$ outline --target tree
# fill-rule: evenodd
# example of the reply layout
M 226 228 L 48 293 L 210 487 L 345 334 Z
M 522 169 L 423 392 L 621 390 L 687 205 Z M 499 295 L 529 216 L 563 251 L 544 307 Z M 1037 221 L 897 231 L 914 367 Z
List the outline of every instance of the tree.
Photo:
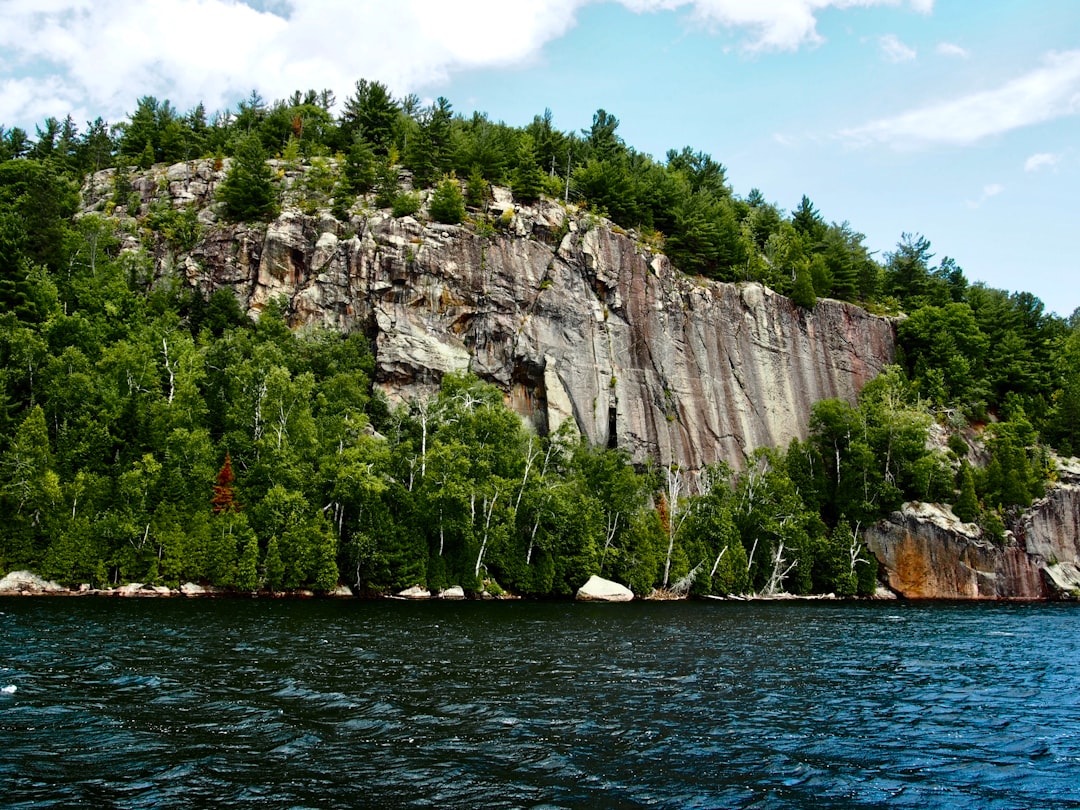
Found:
M 511 188 L 516 198 L 524 202 L 533 202 L 539 199 L 543 191 L 544 176 L 537 162 L 535 147 L 532 138 L 525 134 L 521 139 L 517 160 L 517 165 L 514 171 Z
M 223 203 L 223 213 L 226 219 L 233 222 L 268 221 L 278 214 L 277 196 L 273 183 L 273 174 L 266 161 L 266 155 L 256 135 L 249 135 L 241 143 L 225 178 L 218 189 L 218 197 Z
M 0 458 L 0 503 L 4 506 L 8 524 L 0 549 L 0 559 L 8 565 L 33 565 L 39 562 L 47 541 L 51 539 L 51 527 L 54 507 L 61 501 L 60 480 L 53 468 L 53 458 L 43 409 L 36 404 L 19 426 L 9 448 Z
M 886 290 L 904 302 L 925 295 L 929 288 L 929 262 L 933 255 L 930 251 L 931 243 L 920 234 L 903 233 L 895 251 L 887 256 L 886 279 Z
M 971 468 L 966 460 L 961 462 L 961 467 L 958 474 L 958 486 L 959 492 L 952 510 L 959 519 L 967 523 L 974 522 L 979 515 L 979 504 L 976 494 L 974 476 Z
M 798 206 L 792 215 L 792 223 L 799 234 L 805 238 L 813 250 L 825 238 L 827 227 L 823 218 L 806 195 L 803 195 Z
M 815 288 L 811 278 L 810 270 L 804 266 L 797 267 L 794 286 L 791 295 L 791 299 L 796 305 L 805 309 L 812 309 L 816 302 L 816 297 Z
M 225 512 L 236 511 L 238 506 L 235 500 L 233 486 L 235 478 L 232 468 L 231 455 L 227 452 L 223 464 L 216 477 L 216 482 L 213 489 L 212 510 L 215 514 Z
M 354 94 L 346 100 L 342 114 L 342 128 L 346 133 L 369 143 L 376 154 L 386 155 L 393 144 L 394 128 L 400 114 L 400 107 L 392 98 L 386 85 L 380 82 L 361 79 L 356 82 Z
M 593 117 L 593 122 L 589 131 L 583 130 L 582 134 L 587 136 L 587 142 L 591 156 L 600 161 L 607 161 L 617 158 L 625 149 L 622 140 L 615 134 L 620 122 L 616 117 L 608 113 L 603 109 L 598 109 Z
M 429 213 L 435 221 L 446 224 L 458 224 L 464 219 L 465 215 L 464 199 L 461 191 L 460 184 L 454 175 L 450 175 L 442 180 L 433 193 L 429 201 Z

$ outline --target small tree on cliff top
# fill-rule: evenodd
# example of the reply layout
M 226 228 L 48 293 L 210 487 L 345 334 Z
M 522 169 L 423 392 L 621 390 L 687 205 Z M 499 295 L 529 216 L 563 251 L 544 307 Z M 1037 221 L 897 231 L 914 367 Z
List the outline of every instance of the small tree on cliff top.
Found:
M 224 204 L 224 217 L 231 222 L 258 221 L 269 221 L 278 214 L 277 196 L 273 184 L 273 173 L 266 161 L 266 155 L 257 137 L 251 134 L 240 144 L 229 170 L 218 190 L 218 197 Z

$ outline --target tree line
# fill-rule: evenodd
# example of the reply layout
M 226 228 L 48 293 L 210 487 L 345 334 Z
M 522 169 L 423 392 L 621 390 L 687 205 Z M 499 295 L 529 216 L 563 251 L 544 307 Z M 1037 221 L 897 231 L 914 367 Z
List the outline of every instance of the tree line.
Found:
M 743 200 L 729 189 L 722 164 L 687 147 L 659 162 L 621 142 L 616 118 L 600 109 L 586 131 L 559 132 L 548 111 L 523 128 L 454 113 L 446 98 L 424 108 L 414 96 L 395 100 L 379 82 L 361 81 L 336 116 L 332 94 L 310 92 L 268 105 L 256 95 L 210 121 L 201 106 L 184 115 L 148 96 L 117 126 L 46 120 L 33 141 L 17 128 L 0 130 L 0 503 L 11 518 L 0 536 L 0 568 L 31 567 L 64 582 L 200 581 L 241 590 L 331 587 L 340 581 L 366 593 L 418 584 L 565 596 L 593 572 L 624 582 L 638 592 L 741 593 L 755 591 L 866 593 L 874 587 L 874 563 L 862 546 L 859 530 L 909 499 L 947 502 L 999 540 L 1010 517 L 1041 494 L 1051 468 L 1042 442 L 1080 453 L 1080 323 L 1048 314 L 1037 297 L 971 284 L 951 258 L 935 263 L 927 239 L 908 235 L 879 263 L 848 224 L 828 224 L 805 196 L 789 216 L 755 190 Z M 481 226 L 488 185 L 508 184 L 519 202 L 547 196 L 589 206 L 669 254 L 681 270 L 723 280 L 762 280 L 807 307 L 824 294 L 907 315 L 899 324 L 899 364 L 865 388 L 857 406 L 830 400 L 815 406 L 809 440 L 755 453 L 742 469 L 635 468 L 620 452 L 585 446 L 574 435 L 531 436 L 484 381 L 449 375 L 436 395 L 393 409 L 370 387 L 371 353 L 362 334 L 291 333 L 277 304 L 251 324 L 227 290 L 205 297 L 177 280 L 158 276 L 152 256 L 160 241 L 189 250 L 201 236 L 195 211 L 128 205 L 146 249 L 122 252 L 117 221 L 94 215 L 76 217 L 79 184 L 87 173 L 114 166 L 114 204 L 126 205 L 130 173 L 160 162 L 227 156 L 231 168 L 219 192 L 223 215 L 241 221 L 271 218 L 281 203 L 267 155 L 306 166 L 299 204 L 347 218 L 358 203 L 414 214 L 425 192 L 431 217 Z M 947 449 L 931 451 L 925 438 L 933 423 L 949 437 Z M 400 167 L 410 170 L 413 189 L 401 186 Z

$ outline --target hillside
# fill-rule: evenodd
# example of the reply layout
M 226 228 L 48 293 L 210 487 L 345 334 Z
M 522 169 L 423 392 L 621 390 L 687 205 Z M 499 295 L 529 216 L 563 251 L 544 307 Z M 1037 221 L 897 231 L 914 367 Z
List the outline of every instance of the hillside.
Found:
M 66 583 L 203 582 L 237 590 L 351 587 L 372 594 L 414 585 L 562 596 L 598 572 L 644 593 L 873 592 L 878 561 L 888 582 L 897 569 L 886 550 L 871 557 L 863 542 L 866 528 L 919 500 L 944 502 L 993 555 L 1025 554 L 1057 584 L 1022 594 L 1041 597 L 1076 587 L 1047 568 L 1072 557 L 1066 538 L 1025 550 L 1026 527 L 1045 503 L 1065 515 L 1073 501 L 1043 500 L 1060 472 L 1042 439 L 1072 452 L 1080 397 L 1080 336 L 1032 297 L 971 285 L 951 259 L 932 268 L 928 242 L 906 234 L 883 265 L 871 259 L 849 225 L 827 225 L 806 198 L 788 220 L 756 192 L 741 200 L 725 185 L 723 167 L 698 152 L 672 152 L 664 165 L 636 153 L 614 135 L 617 122 L 599 111 L 586 138 L 551 131 L 544 118 L 522 131 L 450 114 L 447 103 L 412 114 L 359 83 L 364 93 L 340 120 L 303 98 L 200 123 L 146 98 L 111 149 L 92 153 L 90 138 L 43 138 L 0 163 L 4 263 L 2 484 L 0 494 L 12 520 L 0 547 L 0 567 L 31 567 Z M 582 163 L 563 174 L 539 171 L 543 149 L 581 148 Z M 185 150 L 219 155 L 158 163 Z

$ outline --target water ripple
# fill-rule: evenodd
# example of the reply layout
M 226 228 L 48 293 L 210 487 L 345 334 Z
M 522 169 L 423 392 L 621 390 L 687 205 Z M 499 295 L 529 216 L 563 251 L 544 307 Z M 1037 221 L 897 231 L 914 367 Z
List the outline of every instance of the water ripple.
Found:
M 854 808 L 861 807 L 1080 808 L 1080 700 L 1072 680 L 1080 655 L 1080 612 L 1057 605 L 634 604 L 626 605 L 328 602 L 49 600 L 12 600 L 0 612 L 0 680 L 18 691 L 0 696 L 0 799 L 5 807 L 375 807 Z

